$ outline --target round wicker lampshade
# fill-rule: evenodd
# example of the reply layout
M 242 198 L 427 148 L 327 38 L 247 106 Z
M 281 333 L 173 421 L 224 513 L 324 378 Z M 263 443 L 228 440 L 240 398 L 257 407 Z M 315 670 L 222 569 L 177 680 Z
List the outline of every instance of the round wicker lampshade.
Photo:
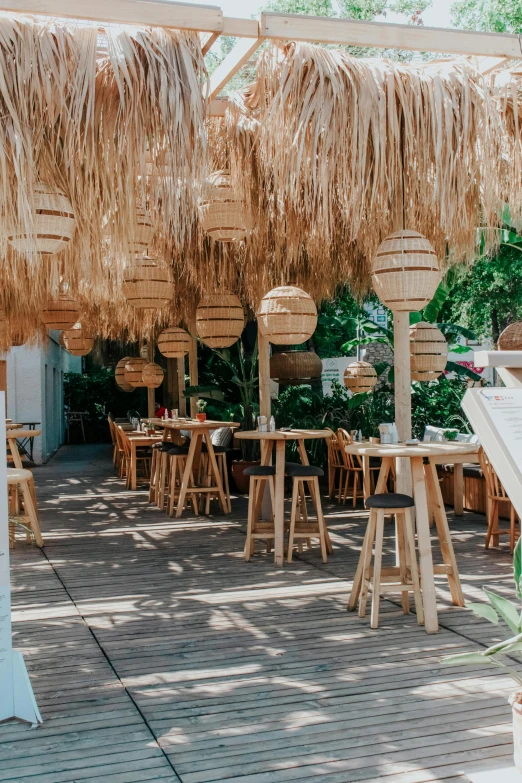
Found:
M 261 332 L 272 343 L 282 345 L 293 345 L 303 343 L 311 337 L 315 330 L 317 323 L 317 309 L 311 297 L 303 290 L 294 286 L 283 286 L 272 289 L 262 299 L 257 313 L 258 325 Z
M 141 388 L 146 386 L 146 385 L 143 379 L 143 371 L 148 362 L 140 357 L 133 357 L 126 362 L 124 373 L 125 382 L 134 388 Z
M 518 351 L 522 350 L 522 321 L 518 321 L 507 326 L 500 335 L 498 341 L 498 349 L 505 351 Z
M 20 331 L 16 331 L 11 334 L 11 338 L 10 342 L 12 347 L 20 347 L 26 343 L 27 339 L 27 335 Z
M 23 233 L 12 232 L 8 234 L 8 240 L 12 247 L 21 252 L 28 250 L 28 240 L 33 242 L 37 252 L 42 255 L 53 255 L 64 249 L 73 237 L 76 223 L 72 205 L 69 199 L 61 190 L 43 183 L 39 183 L 34 186 L 33 199 L 34 204 L 33 227 L 33 234 L 28 237 Z
M 125 367 L 128 362 L 132 360 L 132 357 L 123 357 L 117 364 L 115 368 L 115 380 L 120 390 L 128 393 L 134 391 L 134 387 L 125 380 Z
M 10 345 L 8 331 L 8 327 L 7 316 L 6 312 L 4 308 L 0 308 L 0 352 L 4 352 L 9 350 Z
M 354 361 L 345 369 L 344 376 L 344 385 L 354 394 L 358 393 L 371 392 L 374 388 L 377 382 L 377 374 L 373 366 L 367 362 L 363 361 Z
M 190 343 L 190 335 L 184 329 L 177 327 L 171 327 L 162 331 L 158 337 L 157 344 L 158 349 L 162 355 L 168 358 L 182 358 L 189 351 Z
M 448 348 L 446 340 L 441 331 L 431 323 L 420 322 L 410 327 L 410 342 L 411 374 L 412 380 L 423 381 L 429 381 L 437 379 L 445 369 L 447 361 Z
M 205 296 L 200 302 L 196 311 L 196 330 L 199 337 L 205 344 L 212 348 L 222 348 L 229 347 L 239 339 L 244 327 L 244 313 L 240 300 L 236 295 L 226 292 L 221 292 Z
M 308 384 L 321 378 L 322 368 L 322 362 L 319 356 L 315 352 L 297 351 L 274 353 L 270 359 L 270 377 L 274 380 L 281 384 L 288 385 L 297 385 Z
M 158 388 L 162 384 L 164 377 L 164 372 L 161 366 L 152 362 L 151 363 L 147 363 L 143 370 L 142 376 L 144 385 L 149 388 Z
M 404 230 L 390 235 L 380 244 L 373 262 L 372 279 L 374 288 L 380 300 L 393 311 L 419 311 L 431 301 L 441 279 L 441 270 L 436 254 L 428 240 L 416 231 Z
M 152 244 L 154 229 L 151 214 L 145 209 L 139 207 L 136 211 L 136 217 L 133 234 L 133 240 L 128 243 L 129 254 L 136 256 L 143 256 L 147 254 Z
M 76 323 L 73 328 L 62 332 L 60 341 L 64 348 L 73 356 L 84 356 L 91 352 L 94 345 L 94 337 L 87 329 L 82 327 L 81 323 Z
M 124 271 L 123 276 L 122 293 L 129 304 L 136 308 L 143 309 L 158 309 L 164 307 L 172 300 L 174 293 L 174 285 L 171 270 L 165 266 L 160 265 L 152 258 L 145 256 L 134 261 Z
M 41 320 L 48 329 L 57 330 L 66 330 L 72 328 L 77 322 L 80 315 L 80 309 L 78 303 L 70 296 L 66 294 L 61 294 L 49 300 L 46 307 L 41 313 Z
M 200 219 L 204 231 L 215 240 L 226 242 L 230 242 L 244 239 L 253 227 L 252 217 L 248 207 L 241 196 L 232 185 L 230 175 L 223 171 L 218 171 L 208 176 L 199 208 Z

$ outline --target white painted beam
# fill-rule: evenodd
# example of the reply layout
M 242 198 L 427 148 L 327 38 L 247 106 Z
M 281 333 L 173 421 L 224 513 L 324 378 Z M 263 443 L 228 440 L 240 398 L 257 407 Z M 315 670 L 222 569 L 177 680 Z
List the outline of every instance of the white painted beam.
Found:
M 224 87 L 249 59 L 262 43 L 262 38 L 251 39 L 249 38 L 243 38 L 238 41 L 230 52 L 229 52 L 210 77 L 210 99 L 216 98 Z
M 479 55 L 522 59 L 522 50 L 521 39 L 516 35 L 512 35 L 395 24 L 312 16 L 266 13 L 261 14 L 260 35 L 270 39 L 296 40 L 323 43 L 353 45 L 357 46 L 458 54 L 467 55 Z

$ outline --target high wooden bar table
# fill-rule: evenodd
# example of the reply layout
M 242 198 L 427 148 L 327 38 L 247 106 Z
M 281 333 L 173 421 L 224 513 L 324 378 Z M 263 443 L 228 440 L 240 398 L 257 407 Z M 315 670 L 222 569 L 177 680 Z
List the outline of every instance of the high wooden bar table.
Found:
M 389 473 L 395 460 L 401 458 L 409 459 L 411 469 L 416 516 L 417 538 L 425 617 L 425 628 L 428 633 L 438 632 L 438 619 L 434 575 L 441 574 L 447 576 L 453 604 L 459 606 L 464 606 L 464 600 L 450 533 L 435 464 L 442 462 L 451 462 L 466 455 L 472 460 L 476 455 L 479 447 L 475 444 L 449 443 L 423 443 L 413 446 L 402 444 L 374 444 L 356 443 L 345 446 L 346 452 L 363 458 L 380 457 L 382 462 L 375 494 L 385 492 Z M 434 566 L 432 553 L 430 529 L 430 509 L 434 516 L 444 564 Z M 354 609 L 357 603 L 361 585 L 361 574 L 358 566 L 354 580 L 349 602 L 349 609 Z
M 285 444 L 290 441 L 297 441 L 301 462 L 305 465 L 309 464 L 308 458 L 304 444 L 304 440 L 326 439 L 331 437 L 332 431 L 328 429 L 322 430 L 307 430 L 294 429 L 263 432 L 257 431 L 241 431 L 235 434 L 237 439 L 256 440 L 261 441 L 261 465 L 272 465 L 272 452 L 274 444 L 276 453 L 275 464 L 276 469 L 275 480 L 275 508 L 273 508 L 275 533 L 274 546 L 274 561 L 277 566 L 282 566 L 284 561 L 284 487 L 285 465 Z

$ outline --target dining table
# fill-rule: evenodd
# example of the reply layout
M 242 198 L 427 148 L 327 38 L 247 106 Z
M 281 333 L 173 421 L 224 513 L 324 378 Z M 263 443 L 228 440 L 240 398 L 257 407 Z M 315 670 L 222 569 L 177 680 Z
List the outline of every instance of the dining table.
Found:
M 464 599 L 449 527 L 437 474 L 436 465 L 442 462 L 451 463 L 453 459 L 470 458 L 471 462 L 478 453 L 479 446 L 475 444 L 450 442 L 421 442 L 413 445 L 401 444 L 377 444 L 359 441 L 345 446 L 346 452 L 365 460 L 376 456 L 382 461 L 374 494 L 386 492 L 388 477 L 397 459 L 407 459 L 410 463 L 416 523 L 420 573 L 421 577 L 425 618 L 425 628 L 428 633 L 438 632 L 438 618 L 434 575 L 442 575 L 447 577 L 453 605 L 464 606 Z M 435 522 L 443 563 L 434 565 L 430 529 L 430 520 L 433 515 Z M 355 575 L 348 606 L 352 611 L 356 608 L 362 581 L 362 571 L 360 563 Z
M 309 465 L 305 444 L 305 440 L 329 439 L 333 432 L 329 429 L 315 430 L 309 429 L 281 429 L 273 431 L 241 431 L 236 433 L 235 438 L 241 440 L 259 440 L 261 448 L 261 466 L 272 465 L 274 448 L 275 446 L 274 508 L 272 509 L 274 518 L 274 561 L 277 566 L 283 566 L 284 558 L 284 493 L 285 459 L 286 443 L 291 442 L 296 442 L 302 464 Z
M 212 441 L 212 432 L 221 428 L 237 429 L 241 425 L 236 422 L 217 421 L 211 420 L 200 421 L 186 418 L 168 419 L 151 419 L 145 420 L 148 424 L 164 429 L 163 440 L 170 440 L 173 433 L 190 432 L 190 443 L 176 507 L 176 518 L 180 517 L 185 505 L 187 494 L 206 494 L 217 495 L 219 502 L 224 513 L 230 513 Z M 205 486 L 197 485 L 194 480 L 197 470 L 203 445 L 206 446 L 210 469 L 209 482 Z
M 125 431 L 124 435 L 128 438 L 130 446 L 131 461 L 130 468 L 131 478 L 130 485 L 132 490 L 137 490 L 137 450 L 153 446 L 155 444 L 162 441 L 163 437 L 162 433 L 151 435 L 146 434 L 148 433 L 132 430 L 134 431 Z
M 41 435 L 43 430 L 30 429 L 26 430 L 8 423 L 6 433 L 6 438 L 13 462 L 15 468 L 23 469 L 22 456 L 20 453 L 18 439 L 22 438 L 27 439 L 32 439 Z

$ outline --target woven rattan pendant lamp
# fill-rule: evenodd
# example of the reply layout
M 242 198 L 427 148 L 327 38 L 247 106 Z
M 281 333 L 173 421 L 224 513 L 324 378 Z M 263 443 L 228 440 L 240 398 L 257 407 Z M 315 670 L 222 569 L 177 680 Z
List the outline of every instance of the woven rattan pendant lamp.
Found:
M 204 297 L 198 305 L 196 313 L 196 330 L 199 338 L 207 345 L 212 348 L 226 348 L 234 344 L 240 337 L 243 330 L 245 317 L 241 303 L 237 296 L 226 291 L 222 291 Z
M 314 302 L 308 293 L 295 286 L 281 286 L 271 290 L 262 298 L 257 313 L 258 326 L 262 334 L 273 344 L 286 345 L 295 345 L 303 343 L 311 337 L 315 330 L 317 323 L 317 310 Z
M 311 383 L 320 380 L 322 372 L 322 362 L 319 356 L 315 352 L 301 351 L 290 351 L 286 352 L 273 353 L 270 359 L 270 375 L 272 379 L 283 385 L 302 385 Z
M 94 337 L 88 329 L 82 327 L 81 323 L 77 323 L 69 330 L 62 331 L 61 337 L 61 342 L 63 346 L 71 355 L 80 357 L 85 356 L 90 353 L 94 345 Z
M 190 335 L 183 329 L 178 327 L 169 327 L 161 332 L 157 341 L 157 347 L 160 353 L 167 358 L 183 358 L 188 352 L 190 347 L 191 341 Z
M 411 326 L 410 333 L 411 376 L 414 381 L 427 381 L 436 380 L 445 369 L 447 362 L 448 347 L 445 337 L 439 329 L 432 324 L 421 321 Z
M 152 362 L 151 363 L 147 363 L 143 369 L 142 376 L 144 385 L 148 388 L 158 388 L 162 384 L 164 377 L 164 372 L 161 366 Z
M 132 357 L 124 357 L 120 360 L 119 360 L 115 368 L 115 381 L 120 390 L 127 393 L 134 391 L 134 387 L 129 383 L 125 379 L 125 367 L 128 362 L 132 360 Z
M 157 260 L 147 256 L 143 256 L 135 260 L 124 269 L 122 288 L 122 293 L 129 304 L 138 309 L 159 309 L 169 304 L 174 296 L 174 284 L 171 270 L 165 265 L 160 264 Z
M 80 314 L 80 309 L 78 304 L 74 298 L 67 294 L 60 294 L 48 300 L 47 305 L 40 315 L 41 321 L 48 329 L 55 330 L 64 330 L 71 329 L 78 321 Z
M 225 171 L 217 171 L 209 176 L 205 184 L 199 207 L 199 212 L 201 224 L 206 234 L 216 241 L 227 242 L 232 242 L 244 239 L 252 230 L 253 224 L 250 211 L 243 198 L 234 187 L 229 174 Z
M 522 321 L 517 321 L 507 326 L 500 335 L 498 341 L 498 349 L 505 351 L 518 351 L 522 350 Z
M 363 361 L 354 361 L 345 369 L 344 376 L 344 384 L 353 394 L 369 392 L 372 392 L 377 382 L 377 374 L 375 369 L 370 363 Z
M 125 382 L 133 388 L 142 388 L 146 386 L 146 384 L 143 379 L 143 371 L 148 362 L 140 357 L 133 357 L 126 362 L 124 373 Z
M 53 255 L 63 250 L 73 237 L 76 225 L 76 221 L 72 205 L 68 197 L 59 189 L 43 183 L 38 183 L 34 186 L 33 195 L 33 201 L 34 211 L 32 221 L 32 233 L 28 235 L 22 231 L 14 230 L 8 234 L 8 240 L 12 247 L 21 252 L 25 252 L 34 248 L 39 255 L 44 256 Z

